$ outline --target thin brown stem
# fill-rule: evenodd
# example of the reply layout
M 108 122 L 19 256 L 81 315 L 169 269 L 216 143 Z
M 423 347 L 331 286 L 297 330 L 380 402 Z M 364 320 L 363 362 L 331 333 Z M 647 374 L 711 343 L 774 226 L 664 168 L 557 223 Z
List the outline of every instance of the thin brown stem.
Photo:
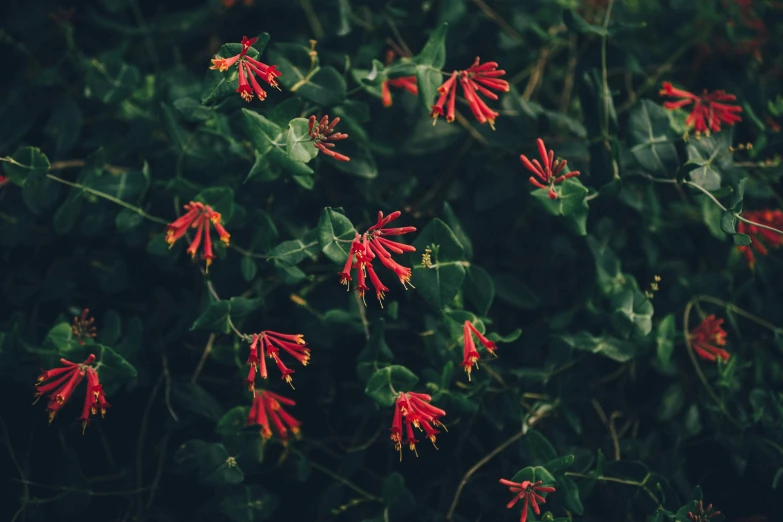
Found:
M 446 520 L 451 520 L 458 503 L 462 491 L 472 475 L 475 473 L 485 465 L 492 459 L 524 435 L 526 430 L 521 430 L 499 445 L 467 471 L 461 480 L 456 491 L 450 507 L 446 516 Z
M 633 486 L 642 489 L 659 507 L 661 503 L 657 496 L 646 486 L 646 483 L 649 478 L 649 474 L 642 482 L 633 481 L 619 478 L 602 476 L 595 476 L 579 473 L 566 471 L 564 475 L 572 477 L 589 479 L 622 484 Z
M 722 306 L 731 311 L 755 323 L 776 333 L 783 332 L 783 328 L 778 327 L 771 323 L 733 304 L 715 297 L 703 295 L 697 295 L 694 299 L 698 301 L 708 302 L 720 306 Z
M 191 378 L 191 383 L 196 385 L 199 376 L 212 349 L 216 336 L 213 332 L 208 339 L 204 350 L 198 364 L 195 369 L 193 374 Z
M 507 23 L 505 19 L 496 12 L 482 0 L 472 0 L 486 16 L 500 27 L 509 37 L 518 42 L 523 40 L 522 36 Z

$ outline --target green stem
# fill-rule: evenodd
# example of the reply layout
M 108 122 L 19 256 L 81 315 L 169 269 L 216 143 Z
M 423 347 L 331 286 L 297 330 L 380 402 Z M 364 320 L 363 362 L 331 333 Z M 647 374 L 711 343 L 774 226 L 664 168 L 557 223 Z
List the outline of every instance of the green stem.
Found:
M 145 218 L 157 223 L 167 225 L 168 221 L 158 217 L 149 214 L 137 207 L 108 194 L 91 188 L 81 184 L 65 180 L 47 172 L 47 178 L 97 196 L 112 202 L 132 211 Z
M 564 475 L 573 477 L 589 479 L 622 484 L 633 486 L 642 489 L 659 507 L 661 503 L 657 496 L 645 485 L 650 477 L 649 473 L 642 482 L 628 480 L 614 477 L 596 476 L 573 472 L 565 472 Z
M 734 213 L 734 217 L 747 224 L 758 227 L 783 235 L 783 231 L 780 230 L 773 227 L 758 223 L 747 219 L 743 217 L 738 213 Z M 723 205 L 707 190 L 701 186 L 691 181 L 685 181 L 684 184 L 698 189 L 706 195 L 723 211 L 727 211 L 727 208 Z
M 607 53 L 608 28 L 611 16 L 614 0 L 610 0 L 607 9 L 603 24 L 604 34 L 602 35 L 601 48 L 602 78 L 604 121 L 604 139 L 608 141 L 609 117 L 609 104 L 610 96 L 608 82 Z

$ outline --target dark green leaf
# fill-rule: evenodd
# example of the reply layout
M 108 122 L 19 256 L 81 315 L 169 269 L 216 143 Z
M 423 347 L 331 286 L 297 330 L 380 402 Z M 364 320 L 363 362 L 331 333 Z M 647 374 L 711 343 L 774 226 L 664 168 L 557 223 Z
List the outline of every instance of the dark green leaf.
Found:
M 418 381 L 418 377 L 405 367 L 398 365 L 391 365 L 377 371 L 371 376 L 367 382 L 365 390 L 365 394 L 374 400 L 380 407 L 389 407 L 394 405 L 398 392 L 408 392 Z
M 462 286 L 466 272 L 466 267 L 471 265 L 465 260 L 463 248 L 456 236 L 444 222 L 438 219 L 434 219 L 423 229 L 413 244 L 417 250 L 415 255 L 422 255 L 430 248 L 432 264 L 424 267 L 421 263 L 413 263 L 412 282 L 419 294 L 434 308 L 440 310 L 452 301 Z
M 356 235 L 356 231 L 349 219 L 342 214 L 327 206 L 322 212 L 318 224 L 318 235 L 320 248 L 328 258 L 337 263 L 344 264 L 348 257 L 351 247 L 351 243 Z

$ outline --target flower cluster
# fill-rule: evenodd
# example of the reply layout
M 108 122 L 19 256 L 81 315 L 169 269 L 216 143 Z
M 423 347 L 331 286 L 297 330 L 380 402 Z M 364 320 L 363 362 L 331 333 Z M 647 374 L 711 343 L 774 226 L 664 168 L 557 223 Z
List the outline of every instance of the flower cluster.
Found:
M 395 228 L 384 228 L 392 221 L 396 219 L 401 215 L 401 211 L 395 211 L 385 217 L 379 210 L 377 223 L 371 227 L 361 236 L 357 233 L 352 243 L 343 271 L 339 273 L 341 283 L 350 287 L 351 275 L 351 270 L 355 269 L 357 273 L 357 282 L 356 289 L 363 300 L 365 292 L 370 289 L 365 282 L 368 275 L 375 290 L 377 298 L 382 306 L 382 301 L 388 288 L 380 280 L 371 262 L 377 258 L 388 269 L 394 272 L 404 287 L 410 283 L 411 269 L 401 265 L 392 259 L 392 254 L 399 254 L 416 251 L 415 247 L 387 239 L 386 236 L 403 235 L 417 230 L 411 226 Z
M 690 115 L 686 118 L 686 124 L 693 127 L 697 133 L 719 132 L 722 124 L 731 125 L 742 120 L 738 114 L 743 111 L 740 106 L 721 103 L 736 100 L 736 96 L 726 93 L 723 89 L 709 93 L 705 89 L 701 96 L 673 87 L 671 83 L 665 81 L 659 95 L 681 98 L 677 101 L 664 102 L 663 106 L 668 109 L 677 109 L 693 104 Z
M 705 510 L 701 499 L 697 504 L 697 510 L 694 512 L 687 512 L 688 519 L 692 522 L 706 522 L 716 516 L 720 515 L 722 513 L 719 511 L 712 511 L 712 504 L 707 505 Z
M 426 437 L 430 440 L 435 448 L 436 436 L 439 432 L 434 426 L 445 428 L 440 419 L 446 415 L 445 411 L 430 405 L 431 395 L 412 392 L 399 392 L 396 402 L 390 437 L 394 444 L 395 450 L 400 451 L 400 460 L 402 459 L 403 429 L 403 422 L 405 426 L 405 437 L 404 444 L 408 445 L 410 450 L 418 454 L 416 448 L 417 441 L 413 430 L 414 427 L 424 432 Z
M 536 159 L 530 160 L 524 154 L 520 155 L 520 159 L 524 166 L 535 175 L 529 178 L 530 183 L 535 186 L 542 189 L 548 189 L 548 194 L 550 199 L 557 199 L 557 194 L 554 189 L 554 185 L 561 183 L 566 179 L 580 175 L 580 171 L 573 171 L 563 174 L 561 174 L 567 164 L 567 160 L 563 160 L 555 159 L 553 150 L 547 150 L 543 140 L 539 138 L 536 142 L 543 166 Z
M 474 365 L 478 370 L 478 361 L 480 357 L 474 341 L 473 334 L 477 337 L 482 345 L 486 348 L 488 352 L 494 356 L 497 348 L 496 343 L 490 340 L 477 330 L 470 320 L 466 320 L 463 325 L 464 350 L 463 355 L 463 360 L 461 364 L 468 376 L 469 381 L 471 376 L 471 372 Z
M 309 136 L 315 147 L 325 154 L 339 161 L 349 162 L 350 158 L 332 150 L 336 145 L 330 142 L 347 139 L 349 134 L 341 133 L 335 133 L 334 129 L 340 120 L 339 116 L 329 123 L 329 115 L 324 115 L 319 122 L 313 114 L 309 120 Z
M 261 425 L 261 435 L 265 442 L 272 437 L 273 431 L 284 445 L 288 442 L 289 432 L 293 434 L 295 438 L 299 438 L 301 423 L 282 408 L 281 404 L 288 406 L 295 406 L 295 401 L 266 390 L 256 393 L 246 422 L 246 426 Z
M 281 373 L 281 378 L 292 386 L 292 375 L 294 370 L 287 368 L 280 358 L 280 350 L 285 351 L 305 367 L 309 363 L 310 355 L 310 350 L 301 334 L 284 334 L 268 330 L 252 335 L 248 360 L 249 370 L 245 383 L 250 391 L 255 392 L 254 384 L 256 373 L 263 379 L 267 379 L 268 375 L 266 363 L 266 357 L 273 359 Z
M 191 201 L 183 207 L 188 212 L 167 226 L 166 241 L 170 247 L 178 240 L 186 234 L 189 228 L 197 228 L 196 233 L 187 250 L 193 259 L 203 241 L 202 259 L 206 260 L 207 270 L 215 257 L 212 248 L 212 242 L 210 232 L 210 223 L 214 226 L 221 241 L 228 245 L 230 241 L 230 235 L 221 224 L 221 214 L 215 211 L 211 207 L 200 202 Z
M 499 114 L 488 107 L 480 94 L 492 100 L 498 100 L 498 95 L 491 91 L 506 92 L 510 90 L 508 82 L 498 78 L 506 74 L 504 70 L 497 70 L 497 62 L 488 62 L 481 64 L 478 56 L 473 65 L 469 69 L 454 71 L 450 76 L 438 89 L 439 97 L 435 105 L 431 106 L 431 117 L 436 121 L 438 116 L 444 116 L 444 106 L 446 106 L 446 118 L 449 123 L 453 122 L 455 117 L 456 84 L 459 80 L 463 95 L 478 123 L 488 123 L 494 130 L 494 121 Z
M 540 480 L 534 483 L 527 481 L 517 483 L 504 479 L 500 479 L 500 483 L 508 487 L 512 493 L 516 493 L 516 496 L 507 504 L 507 508 L 511 508 L 521 499 L 523 502 L 523 507 L 520 519 L 520 522 L 526 522 L 528 514 L 528 506 L 531 504 L 536 515 L 540 515 L 540 509 L 539 505 L 546 503 L 545 496 L 538 493 L 548 494 L 556 491 L 555 487 L 547 486 L 543 486 Z
M 418 95 L 417 76 L 406 76 L 397 78 L 384 80 L 381 86 L 381 91 L 382 103 L 384 107 L 390 107 L 392 104 L 392 98 L 389 86 L 392 86 L 403 89 L 414 96 Z M 393 50 L 388 50 L 386 57 L 386 65 L 389 66 L 392 62 L 395 54 Z
M 783 245 L 783 236 L 770 230 L 740 221 L 737 227 L 737 232 L 749 235 L 752 240 L 752 244 L 738 247 L 744 255 L 749 266 L 753 268 L 756 262 L 754 251 L 761 255 L 767 255 L 768 248 L 777 248 Z M 763 225 L 771 226 L 778 229 L 783 229 L 783 211 L 777 210 L 762 210 L 758 211 L 747 211 L 742 214 L 747 219 Z
M 256 79 L 256 75 L 272 87 L 279 89 L 276 78 L 281 76 L 280 72 L 276 70 L 276 65 L 269 66 L 247 55 L 248 50 L 259 38 L 249 39 L 244 35 L 241 42 L 242 47 L 240 53 L 228 58 L 217 56 L 211 59 L 212 64 L 210 69 L 224 72 L 236 64 L 238 68 L 238 86 L 236 90 L 246 102 L 253 101 L 254 94 L 262 101 L 266 98 L 267 94 L 261 87 Z
M 729 353 L 721 347 L 725 346 L 727 333 L 722 327 L 724 319 L 716 319 L 715 315 L 710 315 L 703 320 L 695 329 L 690 332 L 689 340 L 696 353 L 702 358 L 710 361 L 714 361 L 718 358 L 724 361 L 728 361 L 730 357 Z
M 72 330 L 73 335 L 81 346 L 85 346 L 85 339 L 96 337 L 96 326 L 93 324 L 95 320 L 94 317 L 89 317 L 89 309 L 85 308 L 78 317 L 73 317 Z
M 49 413 L 49 423 L 53 421 L 56 415 L 68 401 L 85 376 L 87 377 L 87 388 L 81 419 L 84 430 L 90 421 L 91 415 L 95 415 L 100 410 L 102 417 L 110 405 L 107 401 L 96 369 L 90 366 L 95 360 L 95 355 L 91 354 L 82 364 L 73 363 L 65 359 L 60 360 L 62 367 L 49 370 L 43 370 L 36 383 L 36 401 L 44 396 L 48 397 L 47 409 Z

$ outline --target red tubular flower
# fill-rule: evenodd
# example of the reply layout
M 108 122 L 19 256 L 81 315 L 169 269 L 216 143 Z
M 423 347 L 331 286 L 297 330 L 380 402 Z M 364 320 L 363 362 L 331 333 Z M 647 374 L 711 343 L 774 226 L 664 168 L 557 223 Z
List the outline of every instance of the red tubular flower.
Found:
M 308 365 L 310 358 L 310 350 L 301 334 L 284 334 L 268 330 L 253 335 L 250 345 L 249 355 L 246 362 L 249 366 L 248 376 L 245 383 L 250 391 L 254 391 L 255 374 L 259 374 L 262 379 L 268 378 L 265 357 L 273 359 L 281 372 L 281 378 L 293 387 L 291 375 L 295 372 L 285 366 L 280 357 L 280 350 L 284 351 L 304 366 Z
M 294 406 L 296 402 L 267 390 L 263 390 L 256 393 L 246 422 L 247 426 L 260 425 L 262 438 L 266 441 L 272 437 L 273 431 L 285 446 L 288 442 L 290 432 L 296 438 L 300 438 L 300 422 L 284 410 L 281 405 Z
M 475 118 L 481 123 L 488 123 L 494 131 L 494 121 L 499 114 L 489 108 L 480 95 L 496 101 L 498 97 L 493 91 L 506 92 L 510 90 L 508 82 L 498 78 L 506 74 L 504 70 L 497 70 L 498 63 L 494 62 L 480 64 L 480 60 L 477 56 L 474 63 L 469 69 L 460 72 L 460 82 L 464 96 Z
M 319 123 L 313 114 L 309 120 L 309 130 L 310 140 L 314 142 L 314 146 L 322 152 L 336 160 L 345 162 L 350 161 L 350 158 L 332 150 L 336 145 L 330 142 L 346 139 L 349 135 L 342 133 L 334 133 L 334 128 L 340 120 L 339 116 L 329 124 L 329 115 L 324 115 Z
M 542 163 L 539 163 L 537 159 L 530 160 L 524 154 L 520 155 L 520 159 L 524 166 L 535 175 L 529 178 L 530 183 L 539 188 L 548 190 L 549 199 L 557 199 L 557 194 L 554 189 L 554 185 L 561 183 L 566 179 L 579 175 L 580 171 L 574 171 L 564 174 L 560 174 L 567 164 L 566 160 L 555 159 L 553 150 L 547 151 L 546 147 L 542 139 L 538 138 L 537 145 Z
M 692 125 L 697 133 L 720 132 L 721 124 L 732 125 L 742 120 L 738 114 L 743 111 L 740 106 L 727 104 L 723 102 L 736 100 L 736 96 L 726 93 L 723 89 L 709 93 L 705 89 L 700 97 L 690 92 L 675 88 L 668 82 L 664 82 L 663 87 L 659 94 L 665 96 L 682 98 L 677 101 L 664 102 L 663 106 L 671 110 L 680 108 L 693 104 L 690 114 L 686 120 L 686 125 Z
M 400 452 L 400 460 L 402 460 L 402 444 L 403 422 L 405 426 L 405 444 L 418 455 L 416 448 L 417 441 L 413 430 L 414 427 L 424 432 L 426 437 L 430 440 L 435 448 L 436 436 L 439 432 L 434 426 L 445 428 L 440 419 L 446 415 L 445 411 L 430 405 L 431 395 L 410 392 L 406 393 L 400 392 L 396 400 L 393 420 L 390 432 L 390 437 L 396 450 Z
M 0 175 L 0 187 L 1 187 L 8 183 L 11 180 L 7 177 L 2 175 Z
M 711 519 L 721 514 L 721 511 L 712 511 L 712 504 L 707 505 L 705 510 L 701 499 L 697 504 L 697 508 L 695 512 L 688 512 L 687 515 L 689 520 L 693 522 L 706 522 Z
M 172 247 L 176 241 L 185 235 L 190 228 L 197 228 L 196 233 L 187 250 L 191 257 L 195 258 L 199 248 L 203 244 L 202 258 L 206 261 L 207 270 L 215 258 L 212 248 L 210 229 L 210 223 L 214 225 L 221 241 L 228 247 L 230 240 L 230 235 L 221 224 L 221 214 L 214 211 L 211 207 L 200 202 L 191 202 L 183 206 L 188 212 L 168 225 L 166 235 L 166 242 Z
M 517 483 L 504 479 L 500 479 L 500 483 L 508 487 L 512 493 L 516 493 L 516 496 L 507 504 L 507 508 L 512 508 L 520 499 L 523 500 L 523 507 L 521 515 L 520 522 L 526 522 L 528 513 L 528 505 L 532 505 L 534 511 L 536 515 L 540 515 L 540 509 L 539 505 L 546 503 L 545 496 L 538 493 L 548 494 L 556 491 L 555 487 L 547 486 L 543 486 L 540 480 L 534 483 L 527 481 Z
M 439 97 L 435 105 L 431 106 L 431 113 L 430 115 L 433 119 L 433 126 L 437 121 L 438 116 L 444 116 L 443 107 L 448 100 L 448 104 L 446 118 L 449 123 L 453 122 L 455 118 L 455 106 L 456 90 L 455 86 L 457 77 L 459 73 L 458 71 L 454 71 L 450 77 L 438 89 Z
M 416 231 L 415 227 L 407 227 L 389 228 L 385 226 L 402 215 L 400 211 L 396 211 L 384 217 L 383 213 L 379 211 L 377 222 L 372 226 L 361 236 L 357 233 L 352 243 L 343 271 L 339 273 L 341 284 L 350 287 L 352 269 L 357 270 L 357 279 L 356 290 L 362 298 L 369 288 L 365 282 L 368 276 L 382 307 L 384 295 L 389 289 L 380 280 L 372 264 L 373 260 L 378 259 L 383 266 L 395 273 L 403 286 L 410 285 L 411 269 L 398 263 L 392 258 L 393 254 L 402 254 L 415 251 L 415 247 L 390 240 L 388 236 L 402 235 Z
M 85 339 L 96 337 L 96 328 L 93 324 L 95 320 L 94 317 L 89 317 L 89 309 L 85 308 L 78 317 L 73 317 L 72 330 L 73 334 L 81 346 L 85 346 Z
M 389 87 L 390 85 L 398 88 L 402 88 L 414 96 L 418 96 L 417 77 L 415 76 L 407 76 L 398 78 L 385 80 L 381 85 L 382 101 L 384 107 L 390 107 L 392 104 L 392 97 Z M 393 50 L 388 50 L 386 56 L 386 64 L 387 66 L 391 65 L 395 54 Z
M 234 65 L 238 65 L 238 86 L 236 90 L 246 102 L 252 101 L 255 93 L 259 100 L 263 101 L 267 95 L 256 79 L 257 76 L 274 88 L 280 89 L 276 79 L 282 75 L 276 69 L 277 65 L 269 66 L 247 55 L 248 50 L 259 39 L 255 38 L 249 39 L 244 35 L 241 41 L 242 49 L 240 53 L 229 58 L 225 58 L 217 56 L 211 59 L 212 64 L 209 69 L 225 72 Z
M 496 343 L 490 340 L 478 331 L 471 321 L 466 320 L 463 325 L 463 333 L 464 343 L 463 360 L 461 364 L 468 376 L 469 381 L 471 377 L 471 372 L 474 366 L 478 369 L 478 361 L 480 356 L 476 348 L 473 336 L 475 335 L 486 349 L 494 356 L 497 348 Z
M 761 255 L 767 255 L 768 248 L 777 248 L 783 245 L 783 235 L 776 233 L 764 228 L 753 225 L 740 221 L 737 227 L 737 232 L 749 235 L 753 241 L 751 245 L 737 247 L 744 255 L 750 268 L 754 268 L 755 264 L 755 258 L 754 251 Z M 743 213 L 744 217 L 757 223 L 783 230 L 783 211 L 777 210 L 762 210 L 758 211 L 748 211 Z
M 726 337 L 727 333 L 722 327 L 724 319 L 716 319 L 715 315 L 710 315 L 703 320 L 695 329 L 690 332 L 689 338 L 691 345 L 698 355 L 704 359 L 711 361 L 715 361 L 719 358 L 724 361 L 728 361 L 730 357 L 729 353 L 721 347 L 726 345 Z
M 99 409 L 103 416 L 109 405 L 99 381 L 97 371 L 90 366 L 95 360 L 95 355 L 90 354 L 84 362 L 80 364 L 71 362 L 65 359 L 60 360 L 62 367 L 49 370 L 43 370 L 36 383 L 36 401 L 44 396 L 48 396 L 47 409 L 49 413 L 49 423 L 53 421 L 56 415 L 67 402 L 86 375 L 88 379 L 85 401 L 81 418 L 84 430 L 90 419 L 90 414 L 95 415 Z

